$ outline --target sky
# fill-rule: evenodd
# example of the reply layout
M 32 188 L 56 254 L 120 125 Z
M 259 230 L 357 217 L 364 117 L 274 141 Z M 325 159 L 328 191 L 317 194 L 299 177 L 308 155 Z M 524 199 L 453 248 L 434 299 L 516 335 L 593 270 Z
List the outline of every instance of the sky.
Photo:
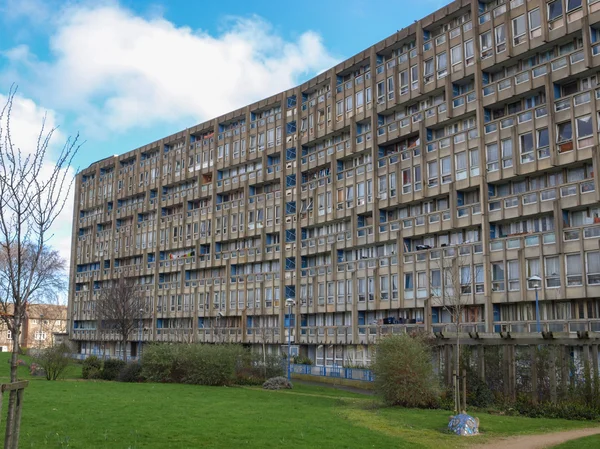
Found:
M 447 3 L 439 0 L 391 1 L 379 7 L 368 1 L 303 0 L 291 10 L 290 2 L 258 0 L 250 1 L 165 0 L 156 2 L 131 0 L 111 1 L 0 0 L 0 105 L 4 104 L 11 84 L 19 85 L 13 113 L 13 139 L 22 147 L 31 147 L 44 116 L 48 125 L 60 127 L 51 144 L 48 164 L 69 135 L 79 134 L 84 144 L 74 162 L 74 169 L 83 168 L 102 158 L 126 152 L 301 83 L 436 10 Z M 72 222 L 72 192 L 68 206 L 55 226 L 52 244 L 69 260 Z

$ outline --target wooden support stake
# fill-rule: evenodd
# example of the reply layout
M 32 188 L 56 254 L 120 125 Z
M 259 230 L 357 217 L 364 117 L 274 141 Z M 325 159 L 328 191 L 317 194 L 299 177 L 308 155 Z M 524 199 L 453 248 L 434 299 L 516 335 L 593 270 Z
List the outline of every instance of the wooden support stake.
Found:
M 16 408 L 16 414 L 15 421 L 14 425 L 15 427 L 12 438 L 12 444 L 11 449 L 18 449 L 18 445 L 20 433 L 20 428 L 22 409 L 22 405 L 24 390 L 23 388 L 16 390 L 17 397 L 16 399 L 17 403 Z

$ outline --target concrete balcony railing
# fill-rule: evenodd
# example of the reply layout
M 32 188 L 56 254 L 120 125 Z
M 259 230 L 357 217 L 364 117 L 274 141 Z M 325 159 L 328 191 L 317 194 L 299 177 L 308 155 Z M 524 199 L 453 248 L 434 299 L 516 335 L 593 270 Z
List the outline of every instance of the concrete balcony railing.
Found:
M 600 332 L 600 318 L 593 320 L 563 320 L 541 321 L 540 328 L 542 332 L 565 333 L 590 332 Z M 537 321 L 531 321 L 508 322 L 494 322 L 493 326 L 494 332 L 532 333 L 537 333 Z
M 525 215 L 536 214 L 553 211 L 555 201 L 560 200 L 562 204 L 563 208 L 572 207 L 570 197 L 576 197 L 577 204 L 588 204 L 596 201 L 592 194 L 587 202 L 585 195 L 595 192 L 595 185 L 593 179 L 585 179 L 581 181 L 565 184 L 556 187 L 548 188 L 525 192 L 500 198 L 494 198 L 490 199 L 488 206 L 490 214 L 490 221 L 496 221 L 506 219 L 521 217 Z
M 546 233 L 528 233 L 521 235 L 510 236 L 494 239 L 490 243 L 490 251 L 492 252 L 504 250 L 511 250 L 542 245 L 556 244 L 556 232 L 548 232 Z
M 484 322 L 474 322 L 472 323 L 463 323 L 459 324 L 459 333 L 481 332 L 485 332 L 486 326 Z M 431 326 L 432 332 L 437 333 L 442 333 L 446 335 L 451 336 L 452 333 L 456 333 L 456 325 L 452 323 L 433 323 Z

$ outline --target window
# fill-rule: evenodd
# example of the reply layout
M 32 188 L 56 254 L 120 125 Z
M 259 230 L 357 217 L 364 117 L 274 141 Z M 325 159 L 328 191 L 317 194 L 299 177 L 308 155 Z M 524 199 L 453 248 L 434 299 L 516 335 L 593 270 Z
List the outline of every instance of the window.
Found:
M 431 294 L 434 296 L 440 296 L 441 294 L 441 270 L 437 269 L 433 269 L 430 271 L 431 279 Z
M 438 185 L 438 165 L 437 161 L 431 161 L 427 163 L 428 173 L 428 185 L 429 187 L 433 187 Z
M 389 276 L 385 275 L 379 278 L 380 282 L 380 300 L 385 301 L 389 300 Z
M 418 71 L 418 67 L 419 66 L 415 65 L 411 67 L 411 90 L 415 90 L 418 89 L 419 77 Z
M 508 168 L 513 166 L 513 162 L 512 158 L 513 154 L 513 150 L 512 139 L 505 139 L 501 141 L 502 158 L 502 162 L 503 168 Z
M 417 164 L 414 168 L 414 190 L 419 192 L 422 188 L 422 186 L 421 181 L 422 183 L 421 174 L 421 166 Z
M 7 338 L 8 340 L 12 340 L 12 333 L 9 329 L 7 332 Z
M 493 51 L 493 47 L 491 30 L 480 35 L 481 52 L 481 56 L 482 58 L 486 58 L 492 55 Z
M 519 291 L 520 289 L 519 260 L 509 260 L 507 263 L 508 279 L 508 283 L 509 291 Z
M 582 148 L 587 147 L 593 145 L 593 129 L 592 124 L 591 115 L 580 117 L 576 117 L 576 124 L 578 143 L 578 148 Z
M 432 57 L 424 62 L 424 82 L 427 83 L 433 80 L 434 66 L 434 61 Z
M 489 171 L 495 171 L 499 169 L 499 160 L 498 145 L 495 143 L 486 145 L 487 169 Z
M 541 9 L 537 8 L 529 12 L 529 24 L 530 34 L 532 38 L 541 36 L 541 31 L 535 32 L 541 28 L 541 17 L 540 10 Z
M 525 15 L 521 15 L 512 20 L 513 34 L 513 41 L 515 46 L 520 44 L 525 41 L 524 36 L 526 32 L 526 24 Z
M 352 111 L 353 107 L 353 96 L 349 95 L 351 96 L 346 97 L 346 110 L 347 112 Z
M 381 103 L 384 102 L 385 98 L 385 83 L 382 81 L 378 83 L 376 87 L 377 91 L 377 103 Z
M 394 83 L 394 77 L 388 77 L 387 82 L 388 100 L 392 100 L 394 97 L 395 92 Z
M 404 276 L 404 299 L 413 299 L 414 297 L 414 284 L 413 273 L 405 273 Z
M 469 266 L 461 266 L 460 269 L 460 276 L 461 294 L 472 294 L 471 275 L 471 270 Z
M 557 143 L 561 143 L 571 141 L 572 139 L 572 124 L 569 120 L 568 122 L 561 123 L 557 125 Z
M 462 62 L 462 49 L 461 45 L 457 45 L 459 46 L 452 47 L 451 50 L 451 62 L 453 66 Z
M 475 293 L 481 294 L 484 293 L 484 269 L 482 264 L 479 264 L 474 266 L 475 288 Z
M 527 163 L 535 160 L 534 152 L 533 154 L 534 149 L 533 134 L 531 132 L 519 136 L 520 142 L 521 163 Z
M 600 285 L 600 251 L 591 251 L 586 253 L 586 265 L 587 283 L 590 285 Z
M 537 141 L 538 159 L 546 158 L 550 156 L 549 143 L 549 137 L 548 128 L 543 128 L 536 131 L 537 135 Z
M 526 269 L 527 287 L 529 290 L 534 289 L 535 285 L 535 281 L 528 280 L 533 276 L 537 276 L 541 278 L 540 263 L 539 257 L 534 259 L 526 259 Z
M 582 263 L 580 253 L 574 254 L 568 254 L 565 256 L 566 278 L 568 287 L 575 286 L 582 286 Z
M 343 99 L 342 101 L 338 101 L 336 104 L 336 115 L 339 116 L 343 115 Z
M 457 181 L 462 180 L 467 178 L 467 162 L 466 151 L 462 151 L 455 155 L 455 161 L 456 179 Z
M 567 12 L 570 12 L 576 9 L 581 8 L 582 4 L 582 0 L 567 0 Z
M 473 149 L 469 151 L 470 164 L 470 168 L 471 176 L 478 176 L 479 174 L 479 150 L 477 149 Z
M 405 70 L 399 73 L 400 93 L 402 95 L 408 93 L 409 87 L 409 79 L 408 70 Z
M 447 72 L 447 54 L 446 52 L 442 52 L 436 56 L 437 62 L 437 77 L 440 78 L 446 76 Z
M 396 173 L 394 172 L 389 174 L 389 181 L 390 197 L 395 197 L 396 195 L 397 186 L 396 181 Z
M 557 19 L 561 17 L 562 15 L 562 0 L 556 0 L 549 3 L 548 4 L 548 21 L 552 21 Z
M 356 107 L 358 108 L 364 105 L 364 92 L 362 91 L 360 91 L 356 93 Z
M 495 28 L 496 52 L 500 53 L 506 50 L 506 28 L 504 24 L 500 25 Z
M 505 289 L 505 285 L 504 268 L 503 263 L 492 263 L 492 292 L 503 292 Z
M 440 159 L 441 166 L 442 182 L 444 184 L 448 183 L 452 181 L 452 174 L 451 176 L 452 170 L 451 159 L 449 156 Z
M 46 333 L 41 331 L 36 331 L 34 335 L 35 340 L 40 341 L 42 341 L 46 340 Z
M 474 49 L 473 40 L 471 39 L 464 43 L 465 53 L 465 62 L 467 66 L 468 66 L 474 63 Z
M 545 257 L 545 279 L 547 288 L 556 288 L 560 287 L 561 283 L 560 278 L 560 264 L 558 256 L 554 256 L 550 257 Z

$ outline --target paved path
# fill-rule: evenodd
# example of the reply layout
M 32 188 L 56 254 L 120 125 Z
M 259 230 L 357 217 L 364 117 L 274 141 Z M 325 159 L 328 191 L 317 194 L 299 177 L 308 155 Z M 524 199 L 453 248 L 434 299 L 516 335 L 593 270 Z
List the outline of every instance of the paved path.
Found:
M 539 435 L 516 436 L 499 439 L 490 443 L 474 446 L 473 449 L 546 449 L 568 441 L 596 434 L 600 434 L 600 427 L 579 429 L 555 433 L 551 433 Z

